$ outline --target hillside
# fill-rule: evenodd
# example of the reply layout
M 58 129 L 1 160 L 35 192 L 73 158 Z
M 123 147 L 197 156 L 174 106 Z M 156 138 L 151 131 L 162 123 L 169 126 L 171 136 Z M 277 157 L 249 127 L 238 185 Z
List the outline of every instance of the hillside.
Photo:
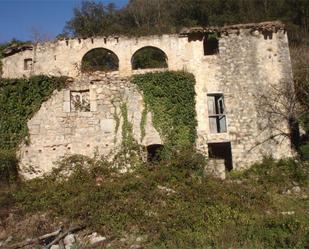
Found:
M 111 164 L 102 159 L 73 156 L 60 162 L 60 169 L 42 179 L 37 179 L 22 183 L 17 188 L 12 186 L 6 194 L 1 193 L 0 204 L 1 223 L 0 239 L 10 235 L 13 237 L 7 246 L 57 230 L 62 224 L 66 229 L 71 225 L 81 224 L 87 228 L 77 234 L 78 244 L 73 248 L 90 248 L 86 246 L 88 234 L 95 232 L 105 237 L 104 241 L 91 248 L 294 248 L 307 248 L 309 244 L 308 189 L 308 163 L 289 161 L 275 161 L 269 158 L 264 160 L 262 164 L 255 165 L 248 171 L 233 173 L 224 181 L 203 177 L 203 157 L 190 151 L 182 151 L 171 160 L 163 161 L 159 164 L 144 164 L 136 167 L 135 171 L 121 174 L 109 167 Z M 74 166 L 72 175 L 68 177 L 66 171 Z M 35 248 L 33 244 L 23 248 Z

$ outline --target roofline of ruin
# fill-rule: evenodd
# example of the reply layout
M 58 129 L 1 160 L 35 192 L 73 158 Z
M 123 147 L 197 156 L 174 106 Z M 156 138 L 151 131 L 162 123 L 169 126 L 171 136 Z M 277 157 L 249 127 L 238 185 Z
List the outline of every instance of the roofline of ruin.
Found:
M 168 35 L 172 35 L 187 36 L 195 34 L 219 33 L 224 33 L 226 34 L 241 30 L 248 30 L 255 31 L 255 30 L 271 32 L 276 32 L 279 30 L 285 30 L 285 26 L 282 22 L 277 20 L 278 21 L 269 21 L 257 23 L 253 23 L 230 25 L 219 26 L 197 27 L 184 28 L 178 33 L 172 33 L 168 34 L 156 35 L 140 36 L 140 38 L 146 37 Z M 28 45 L 14 46 L 14 45 L 7 48 L 3 51 L 3 56 L 8 57 L 14 54 L 19 53 L 26 50 L 33 50 L 34 44 L 26 44 Z M 126 38 L 130 38 L 129 36 L 121 35 L 115 35 L 108 36 L 99 36 L 79 37 L 63 38 L 59 38 L 51 42 L 67 40 L 74 40 L 78 39 L 83 40 L 87 39 L 104 38 L 111 38 L 109 37 L 117 38 L 122 37 Z M 49 42 L 43 42 L 44 44 Z M 136 38 L 135 36 L 131 38 Z
M 229 33 L 229 31 L 242 30 L 253 30 L 266 31 L 275 32 L 279 30 L 285 30 L 285 24 L 280 21 L 266 21 L 268 22 L 252 23 L 243 24 L 229 25 L 219 26 L 199 27 L 184 28 L 180 31 L 180 35 L 187 35 L 197 33 L 216 33 L 214 32 L 223 33 Z

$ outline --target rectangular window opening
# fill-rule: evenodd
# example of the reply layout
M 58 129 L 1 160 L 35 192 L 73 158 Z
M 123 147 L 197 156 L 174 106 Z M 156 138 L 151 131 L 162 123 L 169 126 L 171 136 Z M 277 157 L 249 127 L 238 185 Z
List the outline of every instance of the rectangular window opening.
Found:
M 223 133 L 227 132 L 226 118 L 224 100 L 223 94 L 209 94 L 207 95 L 208 99 L 208 112 L 210 131 L 212 133 Z
M 210 55 L 214 55 L 219 53 L 219 40 L 217 36 L 217 34 L 207 34 L 204 38 L 203 44 L 204 50 L 204 54 L 205 56 Z
M 81 91 L 71 91 L 70 94 L 70 102 L 71 112 L 90 112 L 90 94 L 89 90 L 85 90 Z
M 26 58 L 28 59 L 24 59 L 24 70 L 31 70 L 33 65 L 33 60 L 30 58 Z

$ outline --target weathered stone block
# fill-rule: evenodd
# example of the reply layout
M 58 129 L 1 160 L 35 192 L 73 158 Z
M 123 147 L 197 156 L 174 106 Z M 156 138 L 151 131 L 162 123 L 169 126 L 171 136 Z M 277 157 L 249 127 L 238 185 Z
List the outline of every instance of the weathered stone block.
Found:
M 102 131 L 106 133 L 111 133 L 115 131 L 116 123 L 114 119 L 104 119 L 100 121 L 100 126 Z
M 71 110 L 71 103 L 69 102 L 63 102 L 63 112 L 70 112 Z

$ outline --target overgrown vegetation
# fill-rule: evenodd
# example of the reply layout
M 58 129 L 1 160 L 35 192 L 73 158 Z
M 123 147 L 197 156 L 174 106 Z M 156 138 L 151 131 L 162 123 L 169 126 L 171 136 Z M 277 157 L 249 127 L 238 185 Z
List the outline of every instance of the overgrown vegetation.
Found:
M 147 108 L 153 114 L 153 123 L 155 127 L 159 132 L 164 141 L 163 141 L 166 148 L 189 147 L 194 145 L 196 137 L 196 127 L 197 123 L 196 119 L 195 100 L 195 80 L 193 75 L 185 72 L 165 72 L 149 73 L 141 75 L 137 75 L 132 78 L 132 83 L 136 84 L 142 92 Z
M 27 142 L 28 129 L 27 122 L 39 109 L 42 103 L 48 99 L 56 88 L 59 90 L 65 86 L 66 77 L 59 77 L 35 76 L 28 79 L 16 79 L 10 80 L 4 79 L 0 79 L 0 138 L 1 136 L 0 145 L 0 181 L 3 177 L 7 178 L 9 172 L 16 172 L 17 163 L 13 156 L 19 144 L 23 141 Z
M 74 15 L 67 23 L 64 34 L 71 34 L 77 36 L 105 36 L 117 34 L 137 35 L 161 34 L 165 33 L 178 32 L 182 27 L 196 26 L 219 25 L 256 22 L 275 20 L 279 19 L 288 24 L 290 37 L 294 40 L 300 41 L 305 39 L 305 34 L 309 33 L 309 2 L 306 0 L 256 0 L 252 1 L 234 0 L 176 0 L 172 1 L 166 0 L 130 0 L 127 5 L 120 9 L 116 9 L 115 4 L 106 5 L 100 2 L 90 1 L 83 1 L 80 7 L 74 9 Z
M 196 137 L 196 123 L 194 81 L 193 75 L 182 72 L 162 72 L 135 76 L 132 80 L 143 93 L 146 104 L 141 124 L 141 131 L 145 133 L 146 115 L 148 110 L 152 112 L 154 125 L 163 137 L 166 148 L 177 148 L 177 150 L 169 150 L 170 155 L 167 159 L 163 157 L 159 164 L 144 163 L 131 159 L 138 158 L 138 154 L 132 154 L 132 149 L 137 145 L 132 136 L 132 124 L 128 121 L 126 104 L 121 105 L 123 151 L 119 154 L 121 161 L 108 162 L 102 158 L 91 158 L 75 155 L 60 161 L 57 168 L 50 174 L 42 178 L 20 183 L 16 190 L 0 195 L 0 209 L 14 210 L 24 217 L 30 214 L 41 212 L 47 213 L 52 217 L 64 217 L 75 223 L 80 222 L 108 237 L 115 237 L 119 244 L 112 245 L 116 248 L 124 248 L 119 239 L 131 234 L 143 237 L 141 244 L 146 248 L 309 248 L 308 182 L 308 163 L 282 160 L 277 162 L 268 158 L 244 172 L 234 172 L 225 182 L 202 176 L 206 158 L 192 150 Z M 85 1 L 67 24 L 67 32 L 77 36 L 103 36 L 115 34 L 138 35 L 160 34 L 174 32 L 185 26 L 208 25 L 217 25 L 269 20 L 280 18 L 288 24 L 290 40 L 298 46 L 294 55 L 294 74 L 298 98 L 303 116 L 300 120 L 306 132 L 303 138 L 304 145 L 299 149 L 303 159 L 309 159 L 308 139 L 308 70 L 305 45 L 309 30 L 309 2 L 305 0 L 261 0 L 253 1 L 233 0 L 229 1 L 219 0 L 131 0 L 127 6 L 119 10 L 112 5 L 106 6 L 100 3 Z M 20 143 L 27 140 L 27 121 L 54 90 L 64 87 L 64 78 L 49 78 L 45 76 L 38 76 L 30 79 L 10 80 L 0 80 L 0 181 L 14 179 L 18 170 L 15 150 Z M 120 166 L 127 167 L 129 163 L 135 170 L 121 175 L 114 164 Z M 148 63 L 150 56 L 138 58 L 136 69 L 142 63 Z M 115 112 L 116 132 L 119 128 L 120 119 Z M 97 61 L 93 61 L 93 66 L 103 69 Z M 294 187 L 299 187 L 300 191 L 292 192 Z
M 130 173 L 120 174 L 105 160 L 75 155 L 61 161 L 57 170 L 42 179 L 35 179 L 22 184 L 18 190 L 11 194 L 11 198 L 2 198 L 0 207 L 5 206 L 8 201 L 23 215 L 40 212 L 48 212 L 53 217 L 65 217 L 72 221 L 82 223 L 108 237 L 116 237 L 114 248 L 124 248 L 119 239 L 131 235 L 143 237 L 142 245 L 146 248 L 305 248 L 309 246 L 309 236 L 308 198 L 302 197 L 308 194 L 308 166 L 291 161 L 276 161 L 266 158 L 263 163 L 255 165 L 252 169 L 237 174 L 224 182 L 207 177 L 202 177 L 204 157 L 190 151 L 178 151 L 170 160 L 164 161 L 155 167 L 145 164 Z M 297 194 L 282 194 L 296 185 L 301 187 L 301 192 Z M 68 170 L 73 170 L 71 176 L 67 175 Z
M 303 133 L 301 139 L 301 145 L 299 149 L 299 152 L 302 158 L 309 161 L 309 69 L 308 65 L 309 55 L 309 44 L 300 44 L 296 46 L 291 46 L 291 53 L 293 70 L 294 82 L 295 89 L 297 100 L 297 111 L 296 115 L 300 124 L 300 126 L 304 132 Z

